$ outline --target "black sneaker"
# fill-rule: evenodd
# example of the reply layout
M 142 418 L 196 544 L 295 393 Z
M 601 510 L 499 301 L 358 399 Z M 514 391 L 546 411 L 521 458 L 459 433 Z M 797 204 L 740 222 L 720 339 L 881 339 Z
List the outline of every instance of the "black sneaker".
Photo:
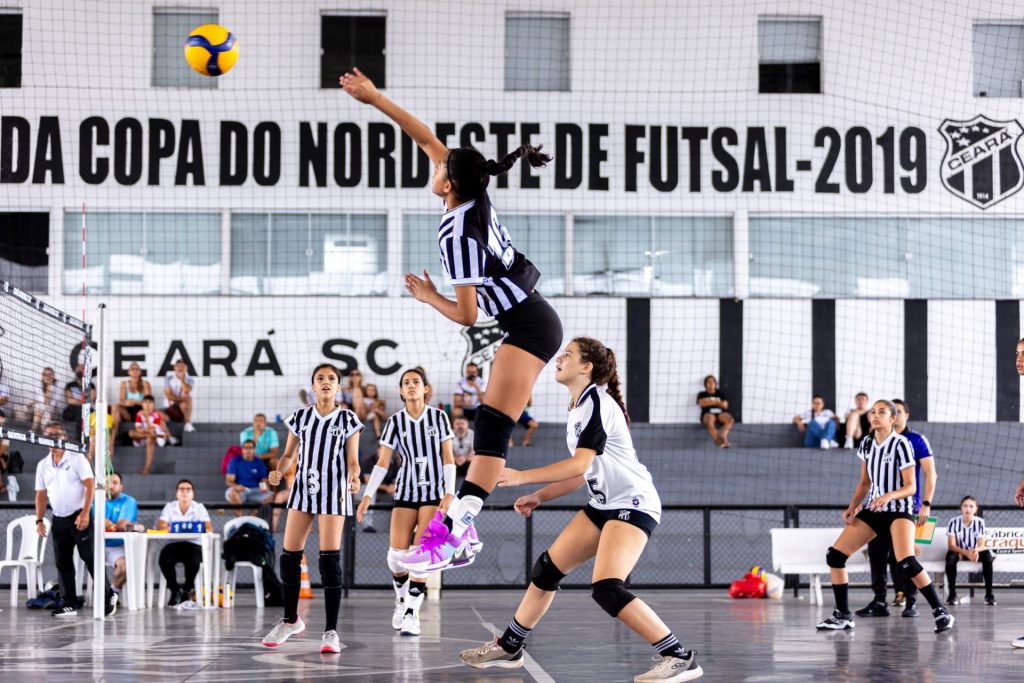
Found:
M 997 605 L 997 603 L 994 597 L 995 596 L 990 594 L 985 596 L 985 604 L 989 606 L 993 606 Z
M 902 617 L 907 618 L 917 618 L 919 615 L 919 611 L 916 605 L 916 600 L 907 600 L 906 605 L 902 613 Z
M 55 617 L 72 617 L 77 616 L 78 612 L 77 608 L 69 604 L 63 604 L 51 612 L 51 615 Z
M 886 617 L 890 616 L 890 610 L 884 601 L 873 600 L 868 605 L 861 609 L 856 611 L 855 614 L 862 617 Z
M 831 616 L 820 623 L 816 626 L 817 630 L 844 630 L 854 628 L 854 624 L 853 615 L 849 613 L 843 613 L 836 609 Z
M 168 601 L 168 606 L 171 607 L 177 606 L 179 604 L 184 601 L 184 594 L 182 590 L 175 590 L 171 591 L 170 597 Z
M 933 610 L 933 615 L 935 619 L 935 632 L 939 633 L 951 630 L 956 619 L 943 607 L 940 607 Z
M 108 596 L 104 611 L 105 616 L 112 616 L 116 613 L 119 597 L 117 593 L 112 590 Z
M 946 604 L 952 606 L 959 605 L 959 600 L 958 596 L 954 593 L 950 593 L 947 599 Z

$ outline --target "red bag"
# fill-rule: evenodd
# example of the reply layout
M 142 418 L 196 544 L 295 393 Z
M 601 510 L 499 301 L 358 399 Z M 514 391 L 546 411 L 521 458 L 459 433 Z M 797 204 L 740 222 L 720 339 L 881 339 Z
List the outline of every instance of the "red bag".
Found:
M 222 461 L 221 468 L 221 474 L 227 474 L 228 467 L 232 459 L 233 459 L 237 456 L 241 456 L 243 451 L 241 445 L 233 445 L 228 448 Z
M 731 598 L 738 599 L 759 599 L 764 597 L 766 590 L 766 582 L 751 573 L 747 573 L 743 578 L 733 582 L 730 586 L 728 593 Z

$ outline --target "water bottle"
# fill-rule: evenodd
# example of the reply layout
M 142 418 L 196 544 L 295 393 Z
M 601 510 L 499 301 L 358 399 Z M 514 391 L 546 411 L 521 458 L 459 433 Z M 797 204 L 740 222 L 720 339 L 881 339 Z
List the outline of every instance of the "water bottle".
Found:
M 13 475 L 8 475 L 7 480 L 8 499 L 13 502 L 17 500 L 17 495 L 20 490 L 17 480 Z

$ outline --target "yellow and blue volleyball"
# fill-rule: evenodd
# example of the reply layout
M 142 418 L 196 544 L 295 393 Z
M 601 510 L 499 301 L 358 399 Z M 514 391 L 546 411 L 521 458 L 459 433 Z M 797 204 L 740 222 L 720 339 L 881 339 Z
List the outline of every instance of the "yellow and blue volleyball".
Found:
M 238 57 L 239 48 L 237 39 L 227 28 L 214 24 L 208 24 L 197 27 L 189 35 L 184 46 L 185 57 L 191 68 L 202 75 L 216 77 L 226 74 L 234 65 Z
M 760 566 L 755 566 L 751 569 L 750 574 L 759 579 L 765 580 L 767 572 Z

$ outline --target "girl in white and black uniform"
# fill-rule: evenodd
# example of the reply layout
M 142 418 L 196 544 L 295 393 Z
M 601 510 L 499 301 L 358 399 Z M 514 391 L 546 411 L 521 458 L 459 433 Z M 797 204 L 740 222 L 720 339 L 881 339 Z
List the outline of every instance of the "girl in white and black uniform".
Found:
M 947 552 L 945 560 L 945 568 L 948 590 L 947 604 L 952 605 L 960 604 L 956 592 L 957 563 L 961 560 L 981 562 L 985 588 L 985 605 L 996 606 L 993 590 L 993 556 L 991 551 L 977 548 L 983 544 L 986 533 L 985 520 L 978 516 L 979 508 L 975 497 L 968 495 L 962 499 L 960 507 L 962 514 L 950 520 L 947 527 Z
M 447 212 L 442 216 L 438 231 L 439 258 L 457 294 L 454 302 L 440 294 L 427 274 L 405 274 L 405 286 L 412 295 L 460 325 L 474 326 L 479 311 L 495 317 L 505 337 L 493 360 L 487 391 L 473 421 L 475 457 L 448 513 L 431 522 L 418 547 L 408 554 L 403 565 L 411 571 L 435 571 L 455 565 L 468 563 L 470 527 L 496 483 L 505 463 L 509 441 L 517 420 L 526 408 L 538 375 L 561 345 L 562 326 L 556 313 L 534 288 L 540 276 L 535 266 L 514 247 L 509 231 L 500 223 L 486 191 L 491 176 L 506 173 L 522 156 L 534 167 L 544 166 L 551 158 L 530 145 L 522 145 L 498 161 L 488 160 L 473 148 L 447 149 L 428 127 L 379 92 L 357 68 L 340 79 L 341 86 L 358 101 L 371 105 L 396 122 L 420 147 L 436 165 L 430 190 L 444 199 Z
M 837 607 L 831 616 L 817 625 L 818 630 L 840 630 L 852 628 L 854 623 L 848 602 L 848 574 L 845 568 L 847 558 L 876 536 L 889 532 L 892 540 L 893 554 L 903 576 L 914 583 L 932 607 L 936 633 L 951 630 L 954 619 L 943 606 L 928 574 L 917 560 L 914 550 L 915 520 L 913 515 L 916 486 L 914 451 L 911 443 L 894 429 L 896 406 L 889 400 L 879 400 L 873 404 L 868 414 L 873 431 L 862 440 L 857 454 L 861 461 L 860 477 L 849 506 L 841 515 L 846 526 L 826 555 L 826 561 L 831 570 L 831 579 Z M 866 495 L 868 502 L 866 507 L 861 506 Z
M 532 571 L 532 582 L 503 636 L 460 654 L 463 663 L 478 668 L 523 666 L 523 641 L 550 607 L 561 580 L 578 566 L 596 557 L 592 580 L 592 596 L 601 608 L 624 623 L 655 648 L 662 658 L 648 671 L 635 677 L 635 681 L 690 681 L 703 675 L 692 650 L 686 650 L 650 607 L 625 589 L 624 580 L 633 570 L 661 517 L 661 502 L 648 471 L 636 456 L 628 426 L 628 415 L 624 407 L 614 352 L 591 338 L 575 338 L 556 360 L 556 380 L 567 387 L 571 396 L 566 438 L 572 457 L 547 466 L 524 471 L 505 469 L 499 486 L 550 483 L 545 487 L 516 501 L 515 509 L 526 517 L 542 503 L 565 495 L 587 484 L 591 500 L 571 521 L 546 552 L 541 554 Z
M 426 377 L 422 370 L 412 369 L 404 372 L 400 379 L 400 395 L 405 407 L 390 417 L 384 425 L 379 444 L 379 456 L 357 511 L 357 521 L 361 522 L 374 495 L 386 476 L 393 453 L 398 451 L 401 462 L 395 481 L 394 505 L 390 525 L 390 546 L 387 556 L 387 563 L 393 575 L 393 583 L 396 595 L 391 625 L 403 635 L 414 636 L 420 634 L 419 611 L 427 592 L 426 575 L 410 574 L 401 564 L 411 544 L 417 542 L 436 512 L 446 510 L 454 496 L 456 475 L 452 445 L 453 432 L 446 412 L 425 404 Z
M 319 566 L 324 592 L 326 622 L 320 652 L 333 654 L 340 652 L 340 641 L 336 631 L 341 592 L 340 548 L 345 516 L 352 514 L 352 495 L 359 487 L 358 441 L 363 425 L 351 411 L 338 408 L 334 401 L 340 382 L 340 373 L 334 365 L 322 364 L 314 368 L 311 381 L 316 403 L 294 412 L 286 421 L 289 433 L 283 456 L 268 477 L 271 486 L 277 486 L 298 455 L 298 467 L 289 498 L 280 569 L 285 615 L 262 640 L 263 646 L 276 647 L 306 628 L 297 613 L 301 578 L 301 558 L 314 518 L 318 520 L 320 549 Z

